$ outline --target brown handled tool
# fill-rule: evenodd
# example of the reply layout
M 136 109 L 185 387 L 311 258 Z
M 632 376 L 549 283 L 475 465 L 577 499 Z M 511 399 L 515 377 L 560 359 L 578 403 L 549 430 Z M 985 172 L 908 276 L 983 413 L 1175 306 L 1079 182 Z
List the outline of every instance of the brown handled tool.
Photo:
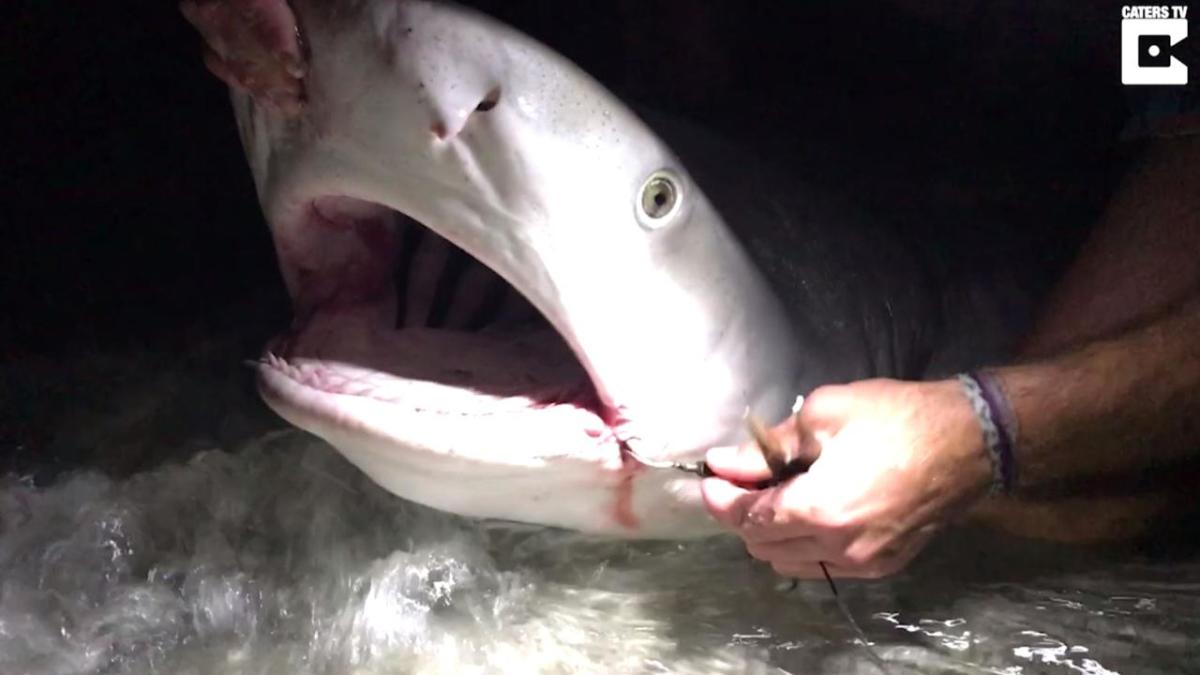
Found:
M 772 478 L 758 483 L 755 488 L 762 489 L 776 485 L 806 471 L 811 464 L 799 458 L 789 458 L 781 445 L 772 438 L 768 430 L 759 419 L 748 413 L 745 419 L 749 431 L 760 450 L 772 474 Z M 822 560 L 819 564 L 841 612 L 858 635 L 870 659 L 885 674 L 890 672 L 886 665 L 871 646 L 869 640 L 840 597 L 835 583 L 825 564 Z M 793 579 L 790 587 L 795 588 L 797 580 Z
M 758 446 L 764 458 L 773 477 L 778 477 L 783 473 L 788 463 L 788 456 L 779 443 L 771 437 L 768 430 L 761 420 L 755 416 L 748 413 L 745 418 L 748 430 Z
M 789 458 L 788 454 L 778 442 L 772 438 L 767 428 L 760 419 L 747 412 L 745 419 L 748 430 L 763 456 L 771 473 L 771 478 L 755 484 L 755 488 L 762 489 L 774 486 L 806 471 L 809 467 L 809 463 L 800 458 Z

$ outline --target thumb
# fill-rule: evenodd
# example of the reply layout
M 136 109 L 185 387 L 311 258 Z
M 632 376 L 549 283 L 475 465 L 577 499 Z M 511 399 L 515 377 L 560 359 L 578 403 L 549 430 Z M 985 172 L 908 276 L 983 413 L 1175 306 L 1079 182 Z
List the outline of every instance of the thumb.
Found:
M 706 455 L 705 460 L 709 468 L 718 476 L 731 482 L 742 483 L 751 483 L 770 478 L 771 472 L 758 446 L 751 441 L 737 446 L 724 446 L 711 448 Z
M 710 449 L 706 457 L 706 463 L 715 474 L 732 482 L 755 483 L 772 477 L 772 472 L 763 454 L 763 450 L 755 440 L 748 440 L 737 446 L 724 446 Z M 796 415 L 791 415 L 783 421 L 764 431 L 771 441 L 781 449 L 787 461 L 803 458 L 804 454 L 797 426 Z
M 848 385 L 825 385 L 813 391 L 798 412 L 785 422 L 791 426 L 790 433 L 783 436 L 793 444 L 788 447 L 794 457 L 798 457 L 810 463 L 815 462 L 819 457 L 824 446 L 832 436 L 836 435 L 854 414 L 859 405 L 855 389 Z
M 810 465 L 819 457 L 823 443 L 840 425 L 852 406 L 853 400 L 847 387 L 827 385 L 813 391 L 799 412 L 791 415 L 765 432 L 778 444 L 789 461 L 800 461 Z M 753 483 L 772 477 L 771 471 L 756 441 L 748 441 L 736 446 L 725 446 L 710 448 L 705 459 L 710 469 L 718 476 L 732 482 Z

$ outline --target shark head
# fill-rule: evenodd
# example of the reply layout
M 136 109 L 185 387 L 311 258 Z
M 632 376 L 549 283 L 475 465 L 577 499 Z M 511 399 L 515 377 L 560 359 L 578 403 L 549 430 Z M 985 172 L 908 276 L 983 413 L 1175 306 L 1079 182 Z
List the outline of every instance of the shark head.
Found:
M 269 345 L 258 369 L 260 391 L 283 418 L 325 439 L 380 484 L 401 497 L 467 516 L 523 521 L 628 537 L 688 536 L 713 531 L 693 476 L 639 467 L 621 453 L 624 443 L 659 461 L 697 459 L 710 446 L 741 441 L 746 411 L 767 419 L 784 417 L 794 400 L 799 360 L 784 309 L 731 230 L 668 146 L 631 109 L 571 62 L 528 36 L 475 11 L 453 5 L 409 0 L 334 2 L 299 0 L 292 4 L 307 52 L 307 103 L 299 115 L 283 115 L 236 91 L 233 96 L 239 129 L 296 316 L 293 325 Z M 465 251 L 470 269 L 460 279 L 491 279 L 450 292 L 436 288 L 447 258 L 420 251 Z M 510 295 L 479 316 L 478 310 L 489 284 L 504 284 Z

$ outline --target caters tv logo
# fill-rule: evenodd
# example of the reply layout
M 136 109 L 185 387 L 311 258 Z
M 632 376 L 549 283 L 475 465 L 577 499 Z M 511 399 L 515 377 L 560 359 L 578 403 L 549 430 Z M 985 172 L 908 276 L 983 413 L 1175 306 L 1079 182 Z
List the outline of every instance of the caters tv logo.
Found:
M 1122 82 L 1127 85 L 1185 85 L 1188 81 L 1188 66 L 1177 57 L 1178 46 L 1188 35 L 1188 7 L 1179 5 L 1137 5 L 1122 7 Z

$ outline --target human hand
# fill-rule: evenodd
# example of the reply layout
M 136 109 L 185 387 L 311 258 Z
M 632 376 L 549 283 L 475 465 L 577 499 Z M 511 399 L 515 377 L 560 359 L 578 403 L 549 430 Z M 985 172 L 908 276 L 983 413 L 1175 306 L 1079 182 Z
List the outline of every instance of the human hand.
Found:
M 809 471 L 773 488 L 755 491 L 739 487 L 771 476 L 755 443 L 709 450 L 706 460 L 718 477 L 705 479 L 702 489 L 706 506 L 717 520 L 743 538 L 751 555 L 770 563 L 778 573 L 792 577 L 816 577 L 822 574 L 818 562 L 825 562 L 832 576 L 880 577 L 898 572 L 917 555 L 934 533 L 984 495 L 992 475 L 978 422 L 957 380 L 915 383 L 879 379 L 818 388 L 808 397 L 799 413 L 769 430 L 789 455 L 814 460 Z

